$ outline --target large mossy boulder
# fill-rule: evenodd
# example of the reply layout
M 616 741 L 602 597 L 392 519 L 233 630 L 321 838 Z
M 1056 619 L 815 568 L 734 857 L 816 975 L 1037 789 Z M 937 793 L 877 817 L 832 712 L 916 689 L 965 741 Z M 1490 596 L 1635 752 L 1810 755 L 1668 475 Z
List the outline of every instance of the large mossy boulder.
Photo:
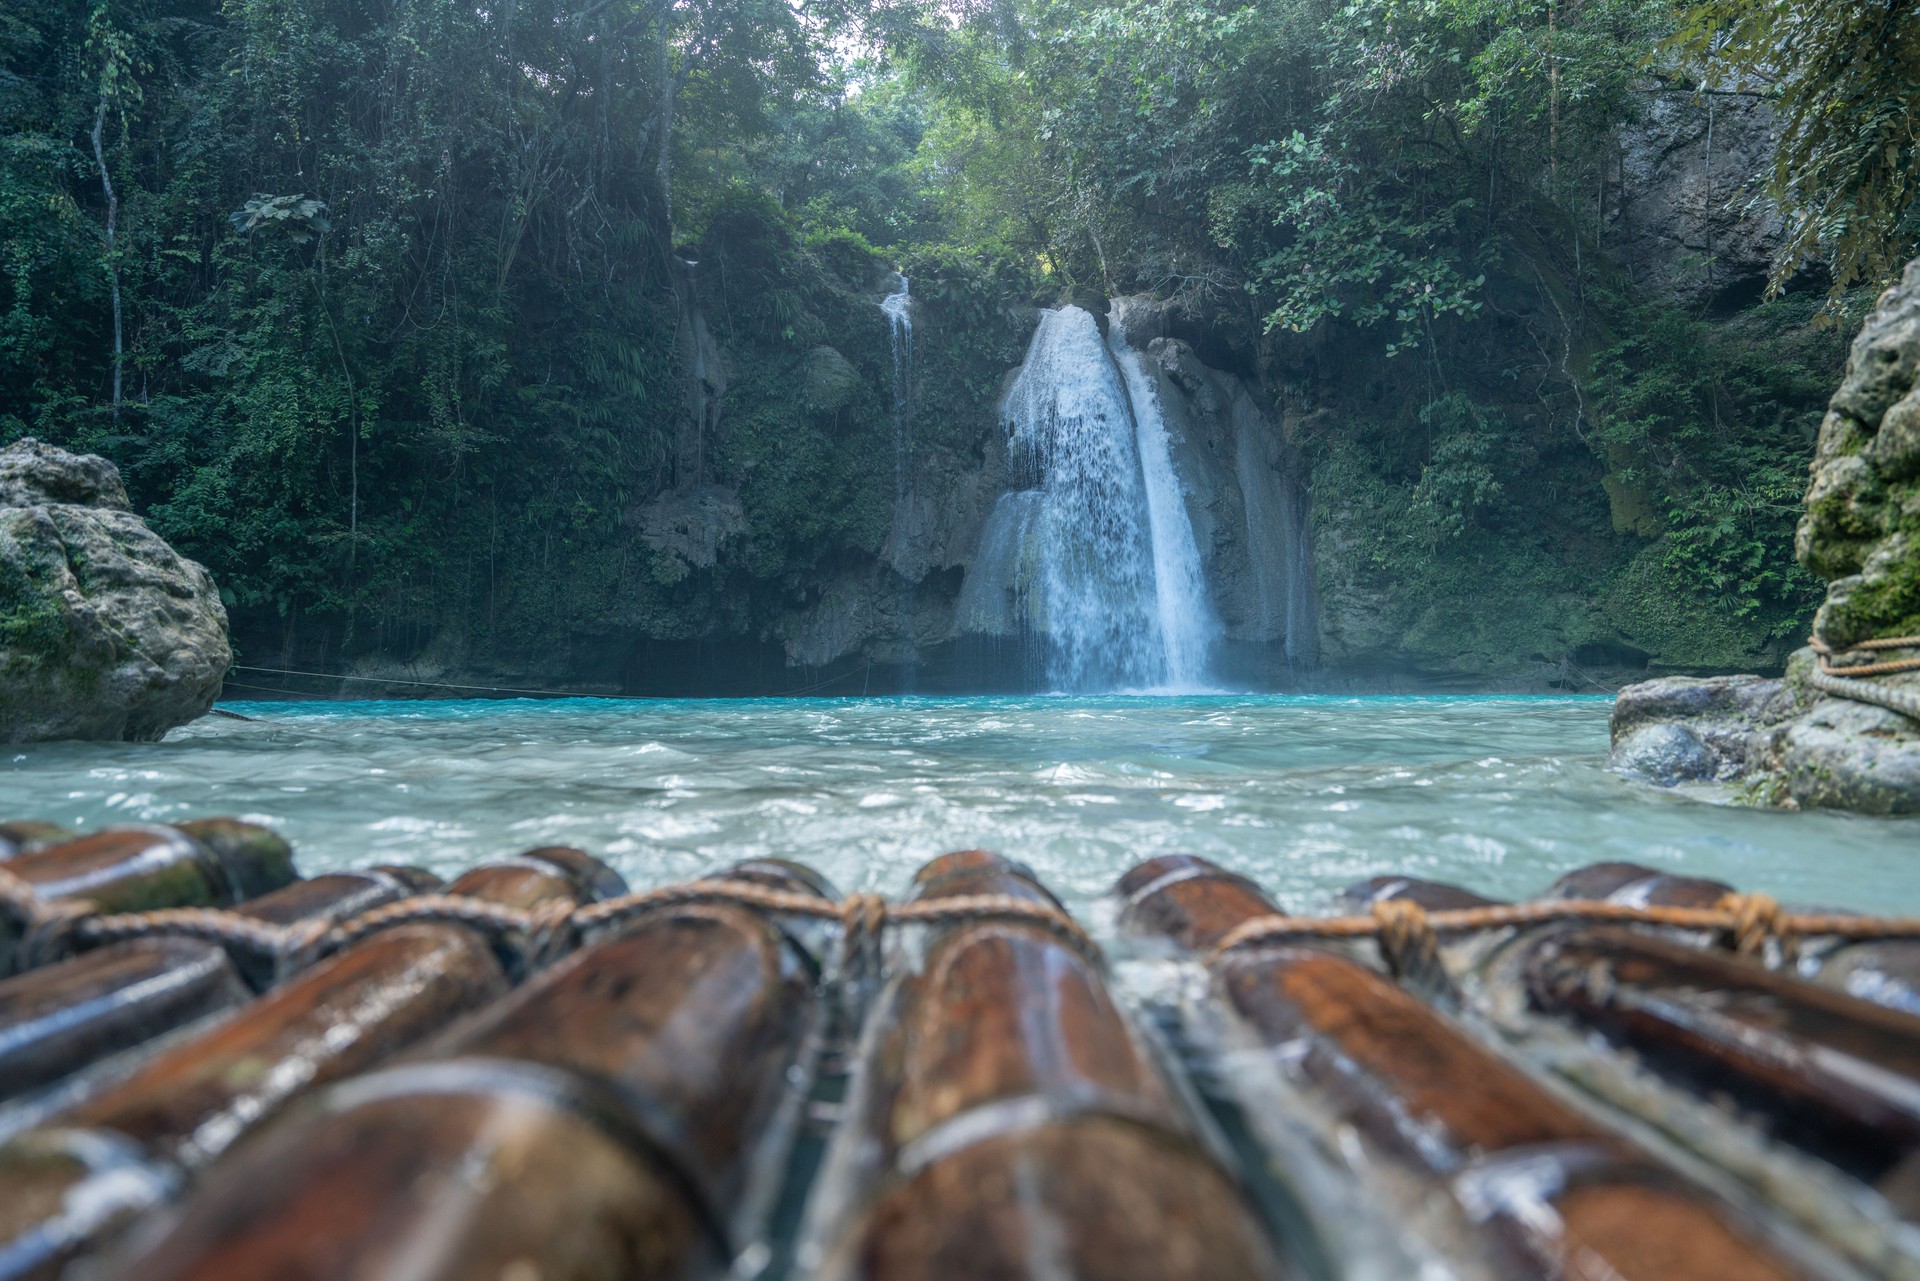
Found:
M 1885 814 L 1920 813 L 1920 719 L 1815 687 L 1810 678 L 1819 661 L 1810 648 L 1794 654 L 1783 682 L 1747 677 L 1652 681 L 1623 689 L 1613 714 L 1613 767 L 1657 783 L 1736 782 L 1757 800 Z M 1832 651 L 1843 653 L 1867 641 L 1920 636 L 1920 259 L 1880 299 L 1851 347 L 1846 373 L 1823 421 L 1795 546 L 1800 563 L 1829 581 L 1828 594 L 1815 619 L 1815 637 Z M 1920 658 L 1920 644 L 1861 652 L 1838 660 L 1840 666 Z M 1873 686 L 1920 692 L 1920 670 L 1871 675 Z
M 19 742 L 55 739 L 156 740 L 169 729 L 205 714 L 214 702 L 231 661 L 226 614 L 208 570 L 182 557 L 130 510 L 125 489 L 113 464 L 97 456 L 79 455 L 27 438 L 0 450 L 0 741 Z

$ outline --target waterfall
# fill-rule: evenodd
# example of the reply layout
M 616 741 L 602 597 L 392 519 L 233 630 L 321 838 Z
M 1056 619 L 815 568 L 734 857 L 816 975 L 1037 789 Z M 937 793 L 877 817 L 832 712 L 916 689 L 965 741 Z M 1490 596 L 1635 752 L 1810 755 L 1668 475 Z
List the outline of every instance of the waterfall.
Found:
M 988 583 L 987 564 L 977 564 L 971 604 L 980 617 L 996 612 L 984 598 L 998 590 L 1029 630 L 1046 636 L 1050 679 L 1057 688 L 1074 691 L 1199 685 L 1205 680 L 1209 647 L 1215 632 L 1190 523 L 1173 472 L 1164 422 L 1148 371 L 1118 333 L 1111 347 L 1102 340 L 1094 316 L 1077 306 L 1045 311 L 1001 410 L 1020 487 L 1037 492 L 1037 502 L 998 503 L 981 540 L 1000 565 L 1032 567 L 1024 582 Z M 1023 548 L 1013 555 L 1009 538 Z
M 1175 469 L 1156 380 L 1141 354 L 1129 344 L 1117 313 L 1109 321 L 1108 344 L 1125 380 L 1136 427 L 1136 436 L 1146 497 L 1159 623 L 1165 654 L 1165 685 L 1188 690 L 1205 683 L 1210 652 L 1222 629 L 1208 598 L 1202 563 Z
M 892 419 L 894 454 L 896 520 L 901 519 L 906 503 L 911 446 L 909 433 L 912 384 L 913 337 L 909 280 L 904 274 L 896 273 L 897 286 L 879 303 L 890 324 L 893 384 L 892 389 Z

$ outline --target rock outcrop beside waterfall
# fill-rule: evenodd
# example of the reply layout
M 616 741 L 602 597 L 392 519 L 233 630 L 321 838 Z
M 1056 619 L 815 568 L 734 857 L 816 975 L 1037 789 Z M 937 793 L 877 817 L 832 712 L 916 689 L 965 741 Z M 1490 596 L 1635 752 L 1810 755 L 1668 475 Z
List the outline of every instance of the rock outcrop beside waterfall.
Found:
M 1857 650 L 1866 641 L 1920 636 L 1920 260 L 1914 261 L 1898 285 L 1884 293 L 1853 344 L 1844 380 L 1822 425 L 1795 548 L 1802 565 L 1829 580 L 1828 595 L 1815 620 L 1815 638 L 1838 655 L 1835 672 L 1920 657 L 1920 645 Z M 1920 813 L 1920 718 L 1851 697 L 1837 697 L 1813 675 L 1821 661 L 1810 648 L 1796 653 L 1782 682 L 1744 676 L 1649 682 L 1622 690 L 1614 715 L 1612 765 L 1660 784 L 1712 781 L 1740 783 L 1756 799 L 1884 813 Z M 1859 679 L 1920 697 L 1920 669 L 1874 674 Z
M 178 554 L 130 510 L 127 495 L 114 464 L 95 456 L 73 454 L 28 437 L 0 451 L 0 741 L 20 742 L 53 739 L 153 739 L 208 712 L 231 661 L 225 612 L 209 572 Z

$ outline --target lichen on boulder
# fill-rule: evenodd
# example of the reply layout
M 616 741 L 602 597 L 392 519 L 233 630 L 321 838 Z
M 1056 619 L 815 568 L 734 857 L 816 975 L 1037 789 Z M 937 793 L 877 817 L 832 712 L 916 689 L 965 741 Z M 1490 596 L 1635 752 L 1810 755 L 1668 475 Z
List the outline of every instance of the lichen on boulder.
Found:
M 0 741 L 19 742 L 53 739 L 157 739 L 169 729 L 205 714 L 217 696 L 231 660 L 226 614 L 207 569 L 182 557 L 132 512 L 118 471 L 106 458 L 74 454 L 28 437 L 0 450 Z
M 1800 563 L 1829 581 L 1827 597 L 1814 619 L 1815 640 L 1838 658 L 1833 674 L 1845 678 L 1849 665 L 1882 665 L 1920 657 L 1920 645 L 1850 651 L 1865 642 L 1920 636 L 1920 259 L 1879 300 L 1853 343 L 1843 380 L 1822 423 L 1795 545 Z M 1811 647 L 1795 653 L 1781 682 L 1746 676 L 1646 682 L 1623 689 L 1613 713 L 1611 766 L 1661 785 L 1695 782 L 1737 782 L 1750 799 L 1885 814 L 1920 813 L 1920 719 L 1813 686 L 1820 659 Z M 1920 670 L 1868 673 L 1877 688 L 1920 692 Z

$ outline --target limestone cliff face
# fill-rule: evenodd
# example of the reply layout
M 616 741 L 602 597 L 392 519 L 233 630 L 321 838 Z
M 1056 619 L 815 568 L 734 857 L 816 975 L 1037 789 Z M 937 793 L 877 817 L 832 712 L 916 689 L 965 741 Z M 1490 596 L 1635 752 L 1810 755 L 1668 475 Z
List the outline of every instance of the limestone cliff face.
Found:
M 1796 551 L 1803 565 L 1830 581 L 1828 596 L 1816 619 L 1816 634 L 1839 650 L 1876 637 L 1920 634 L 1920 259 L 1908 265 L 1901 282 L 1883 295 L 1853 344 L 1845 377 L 1821 426 L 1806 508 L 1797 530 Z
M 170 728 L 201 716 L 212 705 L 231 660 L 226 615 L 211 577 L 198 563 L 182 558 L 132 513 L 117 470 L 105 458 L 72 454 L 29 438 L 0 450 L 0 742 L 57 739 L 157 739 Z
M 1618 180 L 1609 186 L 1604 211 L 1603 245 L 1615 262 L 1645 295 L 1690 307 L 1733 306 L 1758 300 L 1783 233 L 1783 222 L 1768 202 L 1753 199 L 1772 156 L 1776 127 L 1771 106 L 1762 96 L 1729 92 L 1695 93 L 1680 85 L 1649 84 L 1641 99 L 1641 116 L 1618 131 Z
M 1823 422 L 1795 550 L 1804 566 L 1829 580 L 1828 595 L 1815 620 L 1816 638 L 1837 652 L 1867 641 L 1920 636 L 1920 259 L 1879 300 L 1853 344 L 1844 379 Z M 1613 716 L 1613 764 L 1663 784 L 1707 780 L 1740 781 L 1759 799 L 1885 813 L 1920 813 L 1920 719 L 1854 699 L 1829 696 L 1808 681 L 1817 660 L 1809 649 L 1793 658 L 1784 682 L 1735 677 L 1701 681 L 1657 681 L 1623 690 Z M 1920 644 L 1843 655 L 1837 668 L 1920 656 Z M 1877 686 L 1920 692 L 1920 670 L 1871 676 Z

